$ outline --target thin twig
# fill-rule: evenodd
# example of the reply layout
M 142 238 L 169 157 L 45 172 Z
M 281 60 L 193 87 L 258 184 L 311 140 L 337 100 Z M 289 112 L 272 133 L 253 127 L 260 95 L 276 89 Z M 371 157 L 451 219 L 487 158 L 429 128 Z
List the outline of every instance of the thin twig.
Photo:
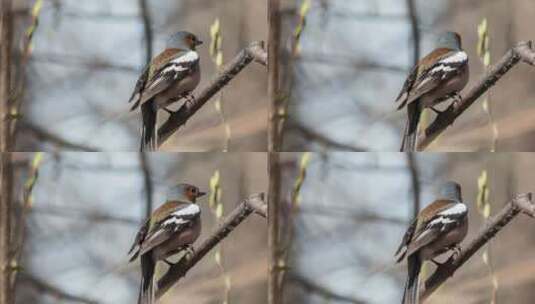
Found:
M 489 67 L 479 81 L 464 94 L 462 94 L 462 101 L 452 104 L 443 112 L 438 115 L 435 119 L 418 138 L 418 149 L 423 150 L 435 139 L 466 110 L 482 95 L 490 88 L 495 85 L 497 81 L 519 62 L 521 61 L 531 65 L 535 65 L 535 50 L 533 49 L 531 40 L 526 42 L 521 42 L 511 49 L 493 66 Z
M 257 213 L 264 208 L 259 206 L 265 205 L 264 198 L 264 194 L 260 193 L 252 196 L 242 202 L 223 220 L 218 228 L 214 231 L 210 237 L 203 241 L 200 245 L 195 247 L 192 255 L 186 255 L 179 260 L 175 265 L 171 266 L 167 272 L 158 281 L 158 289 L 156 295 L 157 299 L 164 295 L 163 294 L 183 277 L 187 274 L 188 271 L 192 268 L 212 249 L 221 241 L 226 237 L 242 222 L 252 213 Z
M 254 61 L 266 66 L 266 54 L 262 42 L 253 42 L 239 53 L 232 61 L 227 64 L 207 86 L 193 94 L 194 100 L 186 103 L 177 111 L 171 115 L 163 125 L 158 129 L 158 145 L 162 145 L 170 136 L 186 123 L 188 119 L 192 116 L 212 97 L 216 94 L 250 63 Z
M 420 290 L 422 300 L 426 299 L 450 277 L 483 246 L 494 237 L 497 233 L 514 219 L 518 214 L 523 213 L 531 217 L 535 217 L 535 205 L 532 200 L 532 193 L 524 193 L 518 195 L 506 204 L 504 208 L 496 215 L 490 219 L 479 233 L 464 248 L 459 255 L 450 257 L 450 259 L 438 267 L 434 273 L 426 280 L 424 285 Z

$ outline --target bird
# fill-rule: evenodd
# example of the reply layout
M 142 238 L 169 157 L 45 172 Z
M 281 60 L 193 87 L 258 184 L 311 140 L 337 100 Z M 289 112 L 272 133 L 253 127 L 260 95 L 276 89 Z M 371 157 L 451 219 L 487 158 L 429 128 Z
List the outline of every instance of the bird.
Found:
M 437 113 L 442 113 L 435 109 L 434 106 L 450 98 L 454 98 L 454 102 L 459 102 L 461 99 L 459 92 L 468 84 L 469 76 L 468 55 L 462 48 L 461 36 L 455 32 L 445 32 L 439 36 L 435 46 L 436 48 L 417 63 L 410 71 L 396 100 L 398 104 L 397 111 L 406 106 L 408 115 L 402 142 L 401 147 L 401 151 L 416 151 L 417 147 L 417 131 L 421 113 L 424 108 L 430 108 Z
M 177 254 L 185 250 L 189 253 L 193 253 L 192 245 L 197 239 L 201 232 L 201 210 L 196 202 L 198 198 L 206 194 L 205 192 L 201 192 L 198 187 L 184 183 L 180 183 L 169 188 L 166 197 L 166 202 L 156 209 L 145 222 L 136 235 L 135 240 L 128 253 L 132 255 L 129 261 L 132 262 L 140 255 L 142 276 L 138 298 L 138 304 L 150 304 L 154 303 L 154 274 L 157 261 L 162 261 L 170 265 L 174 264 L 166 260 L 171 256 Z
M 419 212 L 417 216 L 407 230 L 395 254 L 398 264 L 407 256 L 408 266 L 408 274 L 402 301 L 402 304 L 419 304 L 419 279 L 421 267 L 423 262 L 428 260 L 440 266 L 440 263 L 433 260 L 438 256 L 450 250 L 454 250 L 454 255 L 460 252 L 460 244 L 467 234 L 468 228 L 468 208 L 462 199 L 461 187 L 457 182 L 449 181 L 442 185 L 440 198 L 436 200 Z
M 198 85 L 201 77 L 200 64 L 200 57 L 195 48 L 203 43 L 193 34 L 187 31 L 179 31 L 169 37 L 166 43 L 166 48 L 160 54 L 153 58 L 150 62 L 143 70 L 137 81 L 129 102 L 134 102 L 130 110 L 131 111 L 141 107 L 142 119 L 141 144 L 140 151 L 151 150 L 156 150 L 158 145 L 157 130 L 157 113 L 159 109 L 163 109 L 171 113 L 167 108 L 170 104 L 178 101 L 183 98 L 186 98 L 186 102 L 191 101 L 192 96 L 190 94 Z

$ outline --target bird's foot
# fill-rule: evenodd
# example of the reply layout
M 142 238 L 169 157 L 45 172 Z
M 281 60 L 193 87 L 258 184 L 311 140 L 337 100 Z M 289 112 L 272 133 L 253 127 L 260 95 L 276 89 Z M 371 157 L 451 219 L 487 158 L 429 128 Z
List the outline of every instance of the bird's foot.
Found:
M 171 115 L 176 113 L 178 111 L 175 111 L 171 110 L 166 107 L 163 107 L 163 110 L 167 112 L 167 113 Z
M 195 254 L 195 250 L 194 250 L 193 246 L 189 245 L 187 245 L 184 250 L 186 251 L 185 256 L 189 256 L 187 257 L 190 258 Z
M 434 108 L 435 107 L 430 107 L 430 109 L 438 115 L 439 115 L 445 112 L 446 111 L 441 111 Z
M 176 265 L 178 263 L 175 263 L 171 262 L 166 259 L 163 259 L 163 260 L 167 265 L 172 266 Z
M 458 107 L 458 105 L 462 102 L 462 98 L 458 93 L 454 93 L 452 97 L 453 99 L 453 103 L 454 107 Z
M 195 102 L 196 101 L 195 97 L 191 94 L 187 94 L 184 96 L 186 100 L 185 103 L 185 104 L 187 108 L 191 108 Z
M 453 250 L 452 257 L 454 259 L 458 258 L 458 256 L 460 256 L 462 249 L 460 246 L 461 245 L 456 245 L 451 248 Z
M 442 266 L 444 263 L 437 262 L 437 261 L 433 259 L 429 260 L 436 265 L 438 267 Z

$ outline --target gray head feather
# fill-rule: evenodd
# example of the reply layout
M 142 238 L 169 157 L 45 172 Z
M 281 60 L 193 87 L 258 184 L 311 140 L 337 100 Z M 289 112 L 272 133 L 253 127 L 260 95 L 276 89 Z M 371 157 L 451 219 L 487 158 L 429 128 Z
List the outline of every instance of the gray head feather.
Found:
M 441 189 L 440 193 L 442 197 L 442 198 L 454 200 L 461 202 L 462 202 L 462 197 L 461 186 L 457 182 L 451 181 L 446 181 L 441 187 Z
M 441 34 L 440 34 L 437 40 L 437 44 L 436 47 L 439 48 L 448 48 L 457 50 L 461 50 L 462 47 L 460 35 L 458 33 L 454 32 L 446 32 Z
M 193 34 L 187 31 L 180 31 L 175 33 L 169 37 L 166 43 L 166 48 L 174 48 L 186 50 L 195 50 L 196 46 L 203 43 Z

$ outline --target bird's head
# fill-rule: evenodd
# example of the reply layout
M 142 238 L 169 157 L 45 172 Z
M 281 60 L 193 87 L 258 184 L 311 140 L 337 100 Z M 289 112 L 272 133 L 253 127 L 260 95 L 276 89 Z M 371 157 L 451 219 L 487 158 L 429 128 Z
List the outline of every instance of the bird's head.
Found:
M 200 40 L 193 34 L 187 31 L 180 31 L 172 35 L 171 35 L 167 41 L 166 48 L 172 48 L 188 50 L 195 50 L 197 46 L 202 44 L 203 42 Z
M 437 47 L 441 47 L 453 49 L 457 50 L 461 50 L 462 46 L 461 40 L 461 36 L 458 33 L 454 32 L 446 32 L 439 35 L 437 41 Z
M 182 183 L 169 187 L 167 194 L 167 201 L 178 201 L 196 203 L 196 199 L 199 197 L 204 196 L 207 192 L 201 192 L 198 187 L 189 184 L 183 183 Z
M 455 200 L 459 202 L 462 202 L 462 198 L 461 185 L 454 181 L 448 181 L 441 185 L 441 195 L 446 199 L 450 199 Z

